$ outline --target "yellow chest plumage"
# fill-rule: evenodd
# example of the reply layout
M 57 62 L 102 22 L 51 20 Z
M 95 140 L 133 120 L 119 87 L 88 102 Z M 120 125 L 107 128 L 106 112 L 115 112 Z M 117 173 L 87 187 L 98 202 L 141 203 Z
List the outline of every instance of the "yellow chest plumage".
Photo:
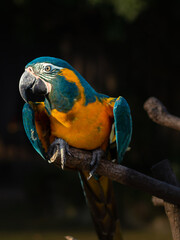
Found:
M 76 106 L 76 107 L 67 113 L 61 113 L 56 110 L 52 110 L 50 118 L 51 134 L 56 137 L 62 138 L 70 145 L 74 147 L 79 148 L 90 150 L 100 147 L 105 149 L 107 145 L 110 133 L 113 120 L 112 113 L 112 107 L 97 100 L 96 102 L 88 104 L 87 106 L 83 105 Z

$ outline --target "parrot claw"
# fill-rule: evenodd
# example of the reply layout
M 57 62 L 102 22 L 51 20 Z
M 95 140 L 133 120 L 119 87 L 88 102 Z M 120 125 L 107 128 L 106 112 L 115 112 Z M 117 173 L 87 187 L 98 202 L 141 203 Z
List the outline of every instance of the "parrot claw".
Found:
M 92 177 L 96 170 L 103 155 L 104 155 L 104 151 L 100 149 L 97 149 L 93 151 L 92 154 L 92 159 L 90 165 L 90 170 L 91 168 L 89 175 L 87 179 L 88 180 Z
M 71 155 L 72 155 L 69 150 L 69 144 L 68 146 L 67 142 L 60 138 L 56 138 L 55 140 L 50 146 L 48 151 L 48 155 L 50 159 L 48 161 L 49 163 L 53 163 L 57 158 L 60 154 L 61 158 L 61 168 L 64 169 L 64 166 L 66 162 L 66 154 Z

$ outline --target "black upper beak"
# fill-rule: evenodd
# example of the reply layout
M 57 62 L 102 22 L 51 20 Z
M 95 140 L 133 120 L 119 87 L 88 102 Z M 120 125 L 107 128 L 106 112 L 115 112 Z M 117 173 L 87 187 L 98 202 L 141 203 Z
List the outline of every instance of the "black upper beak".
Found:
M 46 84 L 39 78 L 37 78 L 29 72 L 27 71 L 25 71 L 22 75 L 20 79 L 19 86 L 19 90 L 22 97 L 26 102 L 30 101 L 35 102 L 42 102 L 45 100 L 45 96 L 48 92 L 48 90 Z

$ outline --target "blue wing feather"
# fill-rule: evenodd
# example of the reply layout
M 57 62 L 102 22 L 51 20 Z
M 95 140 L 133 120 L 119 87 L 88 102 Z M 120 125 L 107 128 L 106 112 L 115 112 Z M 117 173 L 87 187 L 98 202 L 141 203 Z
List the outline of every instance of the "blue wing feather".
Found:
M 45 158 L 45 152 L 42 145 L 37 133 L 35 123 L 34 111 L 31 108 L 28 103 L 25 103 L 23 109 L 22 113 L 23 121 L 24 128 L 27 136 L 35 150 L 44 158 Z
M 118 157 L 118 163 L 120 163 L 121 162 L 126 151 L 130 142 L 132 133 L 132 120 L 129 106 L 127 102 L 123 97 L 119 97 L 116 101 L 113 110 L 114 116 L 115 130 L 117 147 Z

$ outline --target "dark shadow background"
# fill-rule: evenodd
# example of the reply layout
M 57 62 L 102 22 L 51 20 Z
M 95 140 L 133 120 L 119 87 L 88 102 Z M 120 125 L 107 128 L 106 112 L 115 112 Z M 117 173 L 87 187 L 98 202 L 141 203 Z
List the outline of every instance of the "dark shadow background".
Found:
M 169 1 L 151 0 L 115 0 L 111 1 L 91 0 L 53 0 L 49 1 L 25 0 L 1 1 L 0 16 L 0 46 L 1 50 L 0 67 L 1 89 L 0 100 L 1 104 L 0 149 L 0 230 L 49 229 L 58 229 L 78 227 L 88 228 L 92 223 L 86 205 L 77 174 L 73 172 L 63 172 L 42 160 L 33 149 L 26 137 L 22 125 L 21 114 L 23 103 L 18 91 L 18 82 L 26 64 L 33 59 L 40 56 L 52 56 L 64 59 L 75 67 L 97 91 L 105 93 L 111 96 L 125 96 L 131 108 L 133 120 L 133 135 L 130 152 L 126 154 L 123 164 L 150 175 L 150 167 L 155 163 L 165 158 L 170 160 L 175 171 L 179 176 L 180 170 L 179 164 L 180 152 L 179 144 L 180 136 L 178 132 L 157 125 L 150 120 L 143 108 L 144 101 L 151 96 L 156 96 L 165 104 L 170 112 L 176 115 L 180 115 L 179 103 L 180 75 L 180 2 L 176 0 Z M 163 214 L 161 210 L 153 207 L 149 195 L 120 185 L 115 183 L 117 195 L 119 210 L 123 226 L 127 228 L 141 228 L 152 223 L 155 219 Z

